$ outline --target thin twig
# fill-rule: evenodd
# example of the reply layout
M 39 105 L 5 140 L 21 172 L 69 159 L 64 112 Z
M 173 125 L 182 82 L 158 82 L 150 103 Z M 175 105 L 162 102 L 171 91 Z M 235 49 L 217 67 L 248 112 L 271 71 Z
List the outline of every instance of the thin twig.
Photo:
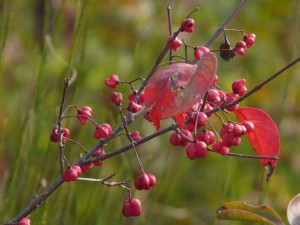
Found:
M 172 30 L 171 15 L 171 8 L 169 4 L 167 8 L 168 17 L 168 21 L 169 35 L 170 37 L 172 34 Z M 172 51 L 170 48 L 169 55 L 169 60 L 171 63 L 172 59 Z
M 175 39 L 181 31 L 179 28 L 173 35 L 171 39 L 166 45 L 157 59 L 154 65 L 149 73 L 142 84 L 138 92 L 139 95 L 145 87 L 148 83 L 148 82 L 158 67 L 165 56 L 169 50 L 171 46 L 174 42 Z
M 80 178 L 79 176 L 78 180 L 80 181 L 97 182 L 102 183 L 102 184 L 110 187 L 115 186 L 122 186 L 130 182 L 132 180 L 128 180 L 117 182 L 106 182 L 110 179 L 116 175 L 116 173 L 114 173 L 112 174 L 107 177 L 102 179 L 86 178 Z
M 64 183 L 64 182 L 61 176 L 60 176 L 49 186 L 35 199 L 28 204 L 26 208 L 8 223 L 9 225 L 15 224 L 21 219 L 28 216 L 29 214 L 39 207 L 39 205 L 47 199 L 60 185 Z
M 105 154 L 105 155 L 95 157 L 87 162 L 88 163 L 97 162 L 95 161 L 103 160 L 107 158 L 110 158 L 114 156 L 129 150 L 134 147 L 132 143 L 128 145 Z M 179 126 L 175 123 L 166 128 L 158 131 L 141 139 L 141 140 L 135 142 L 135 146 L 139 146 L 139 145 L 148 141 L 161 135 L 177 128 Z
M 78 145 L 80 149 L 81 148 L 86 154 L 87 152 L 87 151 L 81 144 L 74 140 L 69 138 L 66 138 L 67 140 L 77 145 L 77 147 Z
M 78 181 L 96 182 L 101 183 L 106 186 L 110 187 L 115 186 L 119 186 L 124 185 L 130 182 L 132 180 L 128 180 L 117 182 L 108 182 L 107 183 L 106 178 L 102 179 L 86 178 L 80 178 L 79 176 Z
M 212 44 L 219 35 L 223 32 L 225 28 L 231 21 L 239 12 L 248 1 L 249 0 L 243 0 L 237 7 L 233 12 L 228 18 L 218 29 L 206 44 L 205 46 L 208 47 Z
M 279 157 L 275 156 L 268 156 L 254 155 L 242 154 L 236 153 L 232 153 L 230 152 L 227 154 L 223 156 L 229 156 L 240 157 L 244 158 L 259 159 L 277 160 L 279 160 Z M 210 148 L 208 148 L 208 151 L 213 152 L 218 154 L 220 154 Z
M 66 158 L 63 151 L 64 145 L 62 142 L 63 139 L 62 134 L 61 128 L 62 124 L 62 118 L 63 114 L 62 114 L 64 109 L 64 105 L 66 97 L 68 86 L 69 88 L 69 78 L 65 78 L 64 81 L 64 87 L 62 97 L 59 114 L 58 117 L 57 125 L 58 125 L 59 146 L 59 155 L 60 169 L 60 173 L 62 173 L 64 169 L 64 161 L 67 162 Z

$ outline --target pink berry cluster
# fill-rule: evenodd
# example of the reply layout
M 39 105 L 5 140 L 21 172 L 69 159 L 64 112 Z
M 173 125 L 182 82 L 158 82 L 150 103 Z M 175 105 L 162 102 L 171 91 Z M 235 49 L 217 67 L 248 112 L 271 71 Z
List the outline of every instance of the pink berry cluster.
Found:
M 249 48 L 253 46 L 255 42 L 256 36 L 255 34 L 251 33 L 252 34 L 244 35 L 243 41 L 238 41 L 235 46 L 234 51 L 238 54 L 242 56 L 244 56 L 246 53 L 247 48 Z
M 148 190 L 156 185 L 156 179 L 154 175 L 153 174 L 149 174 L 143 173 L 134 179 L 134 184 L 137 190 Z
M 59 126 L 57 125 L 55 125 L 52 130 L 52 132 L 50 136 L 50 141 L 54 142 L 58 142 L 59 140 Z M 70 131 L 66 128 L 61 128 L 62 139 L 62 143 L 65 144 L 66 142 L 66 138 L 70 135 Z
M 91 119 L 92 117 L 92 113 L 93 113 L 92 109 L 88 106 L 84 106 L 84 107 L 81 108 L 83 109 L 78 109 L 77 112 L 77 118 L 82 125 L 83 123 L 83 125 L 87 123 L 90 117 Z
M 112 134 L 112 129 L 110 125 L 111 124 L 105 123 L 101 124 L 96 124 L 96 128 L 94 132 L 94 136 L 96 139 L 107 138 Z M 88 120 L 92 119 L 92 115 L 93 111 L 89 106 L 85 106 L 81 108 L 83 109 L 78 109 L 77 112 L 77 118 L 81 124 L 85 125 L 86 123 L 87 125 Z
M 239 98 L 245 94 L 247 90 L 246 85 L 246 79 L 235 80 L 232 84 L 232 90 L 227 93 L 217 85 L 218 77 L 215 73 L 213 81 L 205 99 L 195 105 L 185 112 L 185 121 L 184 128 L 179 131 L 173 133 L 170 137 L 170 143 L 175 146 L 186 147 L 186 153 L 189 159 L 193 160 L 197 158 L 202 158 L 206 157 L 208 151 L 212 151 L 224 155 L 229 154 L 229 147 L 241 145 L 241 136 L 254 130 L 254 124 L 250 121 L 246 121 L 242 123 L 231 122 L 229 118 L 227 123 L 221 120 L 223 125 L 219 134 L 215 129 L 210 129 L 211 125 L 208 126 L 209 120 L 214 114 L 209 112 L 216 108 L 224 113 L 233 112 L 237 110 L 239 106 L 236 102 Z M 194 52 L 194 60 L 200 60 L 203 54 L 211 51 L 206 46 L 189 46 L 177 37 L 170 36 L 167 41 L 167 45 L 173 40 L 170 49 L 174 51 L 178 51 L 182 44 L 192 48 Z M 135 178 L 134 185 L 137 190 L 148 190 L 156 185 L 156 177 L 152 174 L 147 174 L 142 170 L 141 174 Z M 144 91 L 137 96 L 137 91 L 131 86 L 132 92 L 128 97 L 129 102 L 126 109 L 134 114 L 142 110 L 144 101 Z M 244 55 L 247 48 L 251 47 L 255 41 L 255 34 L 244 35 L 243 41 L 238 42 L 234 50 L 237 54 Z M 118 75 L 112 74 L 105 80 L 105 84 L 109 87 L 115 89 L 121 84 L 127 83 L 120 81 Z M 181 22 L 180 31 L 190 33 L 194 31 L 195 21 L 189 18 Z M 116 106 L 120 107 L 123 102 L 123 94 L 120 92 L 111 92 L 110 99 Z M 126 213 L 132 211 L 130 203 L 130 198 L 124 202 L 123 210 L 123 214 L 127 216 L 132 216 L 132 213 Z M 139 133 L 135 132 L 129 135 L 133 141 L 137 141 L 141 139 Z M 147 121 L 152 122 L 151 114 L 148 110 L 143 116 Z M 134 204 L 135 207 L 141 205 L 139 204 Z
M 142 105 L 144 102 L 144 94 L 142 91 L 137 98 L 137 89 L 136 91 L 133 87 L 132 89 L 132 93 L 128 95 L 128 98 L 129 102 L 127 108 L 128 111 L 132 113 L 136 113 L 142 110 Z M 118 87 L 120 83 L 127 83 L 125 82 L 120 82 L 118 75 L 114 74 L 112 74 L 105 80 L 105 84 L 109 87 L 112 88 L 116 88 Z M 111 102 L 118 106 L 121 106 L 123 102 L 123 94 L 120 92 L 112 92 L 110 96 L 110 98 Z
M 76 165 L 71 166 L 69 167 L 64 171 L 63 171 L 61 175 L 64 181 L 66 182 L 77 181 L 78 177 L 82 175 L 81 174 L 85 172 L 89 169 L 93 168 L 93 166 L 102 166 L 104 162 L 104 160 L 100 160 L 93 163 L 85 164 L 80 166 Z M 100 155 L 105 155 L 105 153 L 104 149 L 99 149 L 93 153 L 93 157 L 96 157 Z
M 244 79 L 237 80 L 232 83 L 232 92 L 227 93 L 219 88 L 217 84 L 218 77 L 215 75 L 212 88 L 208 90 L 205 105 L 203 101 L 201 101 L 189 109 L 186 113 L 185 117 L 186 119 L 184 128 L 179 131 L 181 132 L 174 132 L 170 137 L 170 143 L 174 146 L 186 147 L 187 145 L 186 153 L 189 159 L 193 160 L 197 158 L 202 158 L 206 157 L 208 149 L 209 150 L 225 155 L 229 153 L 229 148 L 233 146 L 238 146 L 241 142 L 241 136 L 254 130 L 254 124 L 250 121 L 246 121 L 242 123 L 235 123 L 230 121 L 227 123 L 224 122 L 219 134 L 214 130 L 208 130 L 206 125 L 210 119 L 214 114 L 208 112 L 216 107 L 220 109 L 223 107 L 226 112 L 233 112 L 237 110 L 239 106 L 238 104 L 228 105 L 228 104 L 232 103 L 245 94 L 247 90 L 246 85 L 246 80 Z
M 183 32 L 191 33 L 194 32 L 195 23 L 193 19 L 189 18 L 183 20 L 181 24 L 180 31 Z M 174 40 L 174 41 L 170 47 L 170 49 L 174 51 L 178 51 L 180 47 L 183 43 L 183 41 L 176 37 Z M 167 44 L 169 44 L 172 39 L 172 36 L 170 36 L 167 41 Z
M 82 173 L 82 171 L 80 167 L 76 165 L 69 167 L 64 171 L 63 171 L 61 175 L 64 181 L 67 182 L 73 181 L 77 181 L 77 179 Z
M 112 134 L 112 130 L 111 126 L 107 123 L 102 123 L 104 124 L 100 124 L 96 126 L 96 130 L 94 132 L 94 136 L 96 139 L 107 138 Z
M 119 109 L 121 112 L 125 109 L 132 113 L 136 113 L 141 111 L 143 107 L 144 101 L 144 92 L 141 92 L 138 96 L 138 92 L 135 90 L 130 82 L 121 82 L 117 74 L 112 74 L 105 80 L 105 84 L 110 88 L 116 89 L 120 84 L 129 84 L 132 92 L 127 96 L 128 100 L 128 105 L 123 110 L 121 107 L 123 103 L 123 93 L 114 91 L 110 95 L 110 99 L 112 103 L 119 107 Z M 142 173 L 134 179 L 134 185 L 137 190 L 148 190 L 156 185 L 156 178 L 153 174 L 149 174 L 145 173 L 142 168 Z M 141 213 L 141 202 L 137 199 L 133 199 L 132 200 L 130 196 L 128 199 L 124 201 L 123 208 L 122 212 L 125 217 L 135 216 L 139 216 Z M 129 133 L 129 138 L 133 141 L 138 141 L 142 139 L 141 134 L 137 131 L 133 131 L 135 132 Z M 146 120 L 151 121 L 151 115 L 146 113 L 144 117 Z M 100 127 L 100 125 L 98 129 L 103 129 L 105 128 L 111 132 L 110 128 L 104 127 Z
M 185 147 L 187 157 L 191 160 L 206 157 L 209 150 L 224 155 L 229 154 L 229 147 L 241 145 L 241 136 L 253 131 L 255 127 L 251 121 L 246 121 L 242 123 L 231 122 L 224 114 L 236 111 L 239 106 L 236 102 L 241 96 L 244 96 L 247 90 L 245 79 L 236 80 L 232 84 L 232 90 L 227 93 L 217 85 L 218 77 L 215 73 L 211 86 L 203 100 L 196 104 L 184 113 L 184 127 L 171 134 L 170 139 L 170 143 L 175 146 Z M 110 101 L 117 106 L 122 116 L 124 110 L 134 114 L 142 111 L 145 107 L 145 95 L 143 91 L 137 91 L 132 84 L 136 80 L 129 82 L 120 81 L 118 74 L 111 74 L 105 81 L 106 86 L 112 89 L 116 89 L 121 85 L 125 84 L 130 86 L 130 92 L 124 102 L 123 93 L 116 91 L 111 92 L 110 97 Z M 114 136 L 110 123 L 98 123 L 92 118 L 93 111 L 91 107 L 87 106 L 79 108 L 75 105 L 78 114 L 74 115 L 83 126 L 89 123 L 94 123 L 96 128 L 93 133 L 94 139 L 105 139 Z M 95 162 L 81 165 L 74 165 L 70 166 L 66 163 L 68 167 L 61 174 L 63 181 L 68 182 L 77 181 L 82 174 L 95 166 L 102 166 L 105 160 L 100 160 Z M 172 35 L 168 38 L 167 43 L 172 51 L 178 51 L 182 44 L 193 49 L 193 55 L 195 60 L 200 60 L 203 54 L 211 51 L 207 47 L 203 46 L 192 46 L 188 45 L 182 40 Z M 145 173 L 139 160 L 141 172 L 134 180 L 134 185 L 137 190 L 151 190 L 156 184 L 156 178 L 153 174 Z M 139 216 L 142 211 L 140 199 L 131 198 L 131 189 L 129 195 L 123 203 L 122 213 L 126 217 Z M 235 52 L 240 55 L 245 55 L 246 49 L 251 47 L 255 42 L 255 34 L 244 35 L 243 41 L 237 42 L 234 49 L 229 48 L 230 52 Z M 70 132 L 66 127 L 59 130 L 59 125 L 54 125 L 50 138 L 51 142 L 59 142 L 59 133 L 61 133 L 62 144 L 65 144 Z M 214 115 L 214 109 L 218 109 L 227 120 L 225 123 L 221 116 L 217 116 L 222 123 L 222 127 L 219 132 L 210 124 L 210 118 Z M 193 19 L 189 18 L 183 20 L 179 29 L 176 35 L 180 32 L 192 33 L 195 28 L 195 23 Z M 143 138 L 138 131 L 130 133 L 125 125 L 125 120 L 123 123 L 127 136 L 133 144 Z M 102 147 L 93 153 L 92 159 L 106 154 Z M 152 122 L 151 114 L 148 110 L 143 116 L 147 121 Z M 28 225 L 30 222 L 27 218 L 23 218 L 17 225 Z M 19 223 L 24 219 L 24 223 Z M 27 219 L 29 223 L 26 223 Z
M 123 207 L 122 212 L 125 217 L 129 217 L 133 216 L 136 217 L 140 215 L 142 211 L 141 204 L 141 203 L 139 199 L 134 199 L 128 198 L 130 199 L 125 200 L 123 204 Z
M 216 152 L 221 153 L 219 154 L 225 155 L 229 153 L 229 148 L 233 146 L 239 146 L 241 142 L 241 136 L 245 134 L 254 130 L 254 126 L 252 122 L 250 121 L 246 121 L 242 123 L 232 123 L 224 124 L 220 132 L 221 139 L 216 142 L 212 145 L 212 149 Z

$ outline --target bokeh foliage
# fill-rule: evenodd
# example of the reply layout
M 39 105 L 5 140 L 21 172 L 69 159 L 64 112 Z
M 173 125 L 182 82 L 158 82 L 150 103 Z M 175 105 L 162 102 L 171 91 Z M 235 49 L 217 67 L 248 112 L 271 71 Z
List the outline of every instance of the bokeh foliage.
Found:
M 105 87 L 104 80 L 112 73 L 117 73 L 123 81 L 147 75 L 164 45 L 168 36 L 166 6 L 171 4 L 174 31 L 189 11 L 200 5 L 200 9 L 193 17 L 197 24 L 196 31 L 191 35 L 182 35 L 189 44 L 203 45 L 230 14 L 239 1 L 196 0 L 152 1 L 126 0 L 122 1 L 70 0 L 0 0 L 0 85 L 0 223 L 7 222 L 25 208 L 29 201 L 36 196 L 59 175 L 58 147 L 49 141 L 50 132 L 56 121 L 63 85 L 63 78 L 71 75 L 71 69 L 65 62 L 74 66 L 78 73 L 77 79 L 68 92 L 67 104 L 88 105 L 94 109 L 94 118 L 100 122 L 108 122 L 115 126 L 120 122 L 117 110 L 109 101 L 110 90 Z M 156 175 L 159 184 L 152 190 L 135 192 L 134 196 L 141 199 L 144 213 L 138 218 L 125 219 L 121 214 L 122 203 L 127 194 L 123 189 L 116 187 L 109 188 L 98 184 L 81 182 L 65 184 L 60 188 L 30 216 L 32 224 L 178 224 L 241 224 L 216 221 L 215 212 L 222 203 L 228 201 L 243 200 L 250 204 L 270 204 L 284 219 L 289 200 L 299 192 L 300 154 L 299 86 L 300 82 L 299 65 L 298 64 L 241 104 L 261 108 L 272 116 L 279 127 L 282 145 L 279 163 L 269 183 L 265 182 L 265 172 L 258 160 L 227 157 L 211 154 L 205 159 L 193 161 L 188 160 L 183 149 L 171 147 L 168 134 L 138 147 L 145 170 Z M 255 33 L 257 37 L 255 46 L 248 50 L 246 57 L 237 57 L 229 62 L 219 61 L 218 72 L 220 85 L 228 92 L 234 79 L 246 78 L 249 89 L 268 77 L 300 54 L 300 4 L 299 0 L 273 1 L 250 1 L 227 28 L 243 29 L 249 33 Z M 139 173 L 134 153 L 130 151 L 106 161 L 103 167 L 90 170 L 85 176 L 102 178 L 117 171 L 114 181 L 131 179 Z M 94 127 L 90 125 L 82 126 L 72 118 L 63 122 L 71 131 L 71 137 L 89 149 L 96 143 L 92 134 Z M 133 131 L 138 129 L 144 137 L 155 129 L 152 125 L 140 118 L 129 128 Z M 80 150 L 70 143 L 66 145 L 65 152 L 71 162 L 78 158 Z M 246 139 L 240 147 L 231 149 L 235 152 L 254 154 Z M 121 138 L 106 146 L 108 151 L 129 143 L 125 138 Z M 227 33 L 233 44 L 242 37 L 238 33 Z M 220 37 L 210 49 L 217 49 L 222 41 Z M 50 52 L 51 45 L 55 48 L 57 55 Z M 51 42 L 45 42 L 46 34 L 51 38 Z M 126 93 L 130 93 L 127 89 L 121 88 Z

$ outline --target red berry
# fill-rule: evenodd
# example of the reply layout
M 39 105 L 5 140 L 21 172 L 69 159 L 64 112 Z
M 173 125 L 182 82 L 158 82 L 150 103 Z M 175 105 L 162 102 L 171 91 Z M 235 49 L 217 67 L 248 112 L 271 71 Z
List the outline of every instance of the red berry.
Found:
M 91 113 L 88 111 L 78 111 L 77 114 L 77 118 L 82 125 L 83 123 L 83 125 L 87 123 L 89 119 L 87 118 L 91 118 Z
M 18 225 L 30 225 L 30 220 L 27 218 L 25 217 L 21 219 L 17 224 Z
M 61 130 L 62 134 L 64 137 L 68 137 L 70 135 L 70 131 L 66 128 L 62 128 Z
M 236 80 L 234 83 L 233 81 L 232 88 L 233 93 L 240 95 L 238 96 L 243 96 L 246 92 L 247 91 L 246 84 L 246 80 L 244 79 L 239 79 L 241 80 Z
M 140 200 L 136 199 L 128 199 L 123 202 L 123 205 L 122 212 L 125 217 L 135 216 L 135 217 L 140 215 L 141 213 L 141 204 Z
M 199 112 L 199 114 L 197 120 L 197 128 L 199 128 L 205 125 L 208 119 L 207 115 L 203 112 Z
M 88 163 L 90 164 L 81 165 L 80 167 L 82 171 L 82 173 L 86 172 L 87 170 L 92 168 L 94 164 L 92 163 Z
M 59 140 L 59 136 L 58 132 L 59 134 L 58 127 L 59 129 L 58 125 L 55 125 L 53 128 L 52 132 L 50 136 L 50 141 L 54 142 L 58 142 Z M 65 144 L 66 142 L 66 137 L 70 135 L 70 131 L 66 128 L 61 128 L 61 132 L 63 137 L 62 138 L 62 143 Z
M 241 137 L 240 136 L 236 136 L 234 139 L 233 146 L 239 146 L 241 143 Z
M 246 49 L 247 47 L 246 43 L 243 41 L 238 41 L 235 46 L 235 48 L 242 48 Z
M 135 89 L 132 94 L 128 95 L 129 102 L 130 101 L 134 101 L 137 94 L 137 92 Z
M 195 47 L 194 50 L 194 57 L 196 60 L 200 60 L 201 56 L 202 58 L 203 53 L 207 52 L 211 52 L 210 51 L 207 47 L 203 46 L 199 47 Z
M 204 112 L 206 112 L 212 110 L 213 108 L 210 104 L 206 103 L 204 108 Z M 206 114 L 208 118 L 209 117 L 210 117 L 214 114 L 212 113 L 208 114 Z
M 92 108 L 89 107 L 89 106 L 86 106 L 82 107 L 83 112 L 84 111 L 89 111 L 92 115 L 93 111 Z
M 190 122 L 188 122 L 184 124 L 184 129 L 189 130 L 191 132 L 193 132 L 195 129 L 195 124 Z
M 251 38 L 256 39 L 256 35 L 253 33 L 246 35 Z
M 57 133 L 52 132 L 50 136 L 50 141 L 54 142 L 58 142 L 59 141 L 59 137 Z
M 136 103 L 132 101 L 129 103 L 128 109 L 130 112 L 135 113 L 139 112 L 142 108 L 142 105 Z
M 92 117 L 92 109 L 90 107 L 86 106 L 85 106 L 80 110 L 80 108 L 77 112 L 77 118 L 81 124 L 85 124 L 87 123 L 89 119 L 87 119 Z
M 249 48 L 253 46 L 255 42 L 255 39 L 249 37 L 244 40 L 247 46 L 247 48 Z
M 95 131 L 94 132 L 94 136 L 96 139 L 107 138 L 111 135 L 112 131 L 112 129 L 110 125 L 106 123 L 102 124 L 97 126 Z
M 154 187 L 156 184 L 156 177 L 152 174 L 147 174 L 150 182 L 149 185 L 150 187 Z
M 105 80 L 105 84 L 109 87 L 114 88 L 118 87 L 119 83 L 119 79 L 118 75 L 114 74 L 111 74 L 109 78 Z
M 99 149 L 93 153 L 93 157 L 96 157 L 100 155 L 105 155 L 106 154 L 104 150 L 103 149 Z M 104 160 L 101 160 L 97 162 L 92 163 L 96 166 L 102 166 L 104 162 Z
M 197 152 L 197 156 L 201 158 L 204 158 L 206 156 L 207 152 L 207 147 L 206 143 L 201 141 L 198 141 L 193 144 L 195 145 Z
M 131 207 L 132 215 L 136 217 L 140 215 L 141 213 L 141 209 L 142 211 L 141 207 L 141 203 L 140 200 L 136 199 L 132 199 L 130 205 Z
M 220 136 L 223 137 L 225 137 L 223 136 L 227 133 L 232 133 L 232 131 L 234 128 L 234 123 L 227 123 L 229 124 L 224 124 L 220 132 Z
M 238 124 L 234 124 L 234 129 L 233 127 L 232 134 L 235 136 L 239 136 L 243 135 L 247 132 L 246 128 L 242 125 Z
M 236 47 L 234 50 L 236 53 L 242 56 L 244 56 L 246 53 L 246 49 L 241 47 Z
M 170 49 L 174 51 L 178 51 L 178 50 L 183 43 L 181 40 L 176 37 L 173 43 L 170 48 Z M 172 37 L 173 36 L 170 36 L 167 41 L 167 44 L 171 41 Z
M 211 131 L 203 130 L 205 131 L 201 131 L 203 132 L 197 134 L 195 137 L 196 140 L 199 141 L 204 141 L 202 142 L 206 143 L 206 145 L 212 145 L 210 144 L 214 143 L 215 139 L 215 136 L 213 132 Z
M 145 95 L 144 91 L 142 91 L 139 96 L 137 102 L 139 104 L 141 104 L 145 102 Z
M 129 217 L 132 216 L 132 212 L 130 202 L 130 200 L 125 200 L 123 204 L 122 212 L 125 217 Z
M 227 97 L 226 104 L 229 104 L 235 101 L 235 99 L 236 101 L 238 97 L 239 96 L 233 93 L 229 93 L 228 95 L 227 93 Z M 237 110 L 239 106 L 238 104 L 234 104 L 236 105 L 228 106 L 227 105 L 226 110 L 230 111 L 232 112 Z
M 252 45 L 254 45 L 256 37 L 256 35 L 254 34 L 250 34 L 243 37 L 245 38 L 243 39 L 246 44 L 248 48 L 252 47 Z
M 207 101 L 213 103 L 212 105 L 214 106 L 215 105 L 220 105 L 222 102 L 222 98 L 221 100 L 220 95 L 218 91 L 219 90 L 214 89 L 210 89 L 208 92 Z
M 142 91 L 139 96 L 137 100 L 137 103 L 141 105 L 143 102 L 144 104 L 144 91 Z M 135 89 L 132 94 L 128 95 L 128 99 L 131 101 L 135 101 L 136 95 L 137 95 L 137 91 Z
M 76 170 L 78 178 L 82 173 L 82 171 L 80 166 L 75 165 L 71 167 Z
M 134 183 L 135 186 L 137 190 L 141 190 L 143 189 L 148 190 L 150 187 L 150 180 L 147 174 L 143 173 L 142 174 L 135 178 Z
M 196 124 L 197 122 L 197 128 L 199 128 L 205 125 L 207 121 L 207 115 L 203 112 L 198 112 L 200 113 L 194 112 L 193 112 L 189 114 L 189 120 L 190 122 Z
M 224 100 L 225 102 L 227 97 L 225 92 L 221 90 L 218 90 L 219 96 L 223 104 Z
M 223 140 L 223 144 L 224 146 L 229 148 L 230 147 L 234 145 L 236 136 L 235 136 L 231 133 L 226 133 L 223 137 L 222 142 Z
M 111 101 L 115 104 L 117 105 L 121 105 L 123 98 L 122 100 L 123 96 L 122 93 L 118 92 L 112 92 L 110 96 Z
M 242 125 L 246 128 L 246 132 L 250 132 L 254 130 L 254 124 L 250 121 L 245 121 L 242 123 L 240 124 Z
M 212 149 L 218 153 L 224 155 L 228 154 L 229 152 L 229 148 L 224 146 L 223 142 L 224 141 L 220 140 L 216 142 L 212 145 Z
M 189 33 L 193 32 L 194 30 L 195 23 L 193 19 L 189 18 L 184 20 L 183 20 L 181 24 L 181 30 Z
M 188 140 L 182 136 L 180 135 L 179 141 L 180 139 L 180 143 L 179 145 L 183 147 L 187 146 L 189 144 L 189 140 Z M 181 132 L 181 133 L 189 139 L 193 139 L 192 134 L 189 130 L 182 129 Z
M 187 148 L 186 153 L 189 159 L 193 160 L 197 158 L 198 157 L 196 147 L 195 148 L 194 143 L 191 143 Z
M 234 50 L 236 53 L 242 56 L 244 56 L 246 53 L 247 44 L 243 41 L 240 41 L 236 43 Z
M 58 125 L 55 125 L 52 130 L 52 132 L 50 136 L 50 141 L 54 142 L 58 142 L 59 141 L 58 128 L 59 128 Z
M 181 142 L 182 137 L 177 133 L 176 132 L 172 134 L 171 133 L 170 139 L 170 143 L 174 146 L 179 146 Z
M 200 59 L 203 54 L 203 52 L 197 47 L 195 47 L 194 50 L 194 56 L 195 60 L 200 60 Z
M 205 143 L 201 141 L 198 141 L 194 143 L 191 143 L 188 147 L 186 152 L 189 158 L 192 160 L 196 159 L 197 157 L 204 158 L 206 156 L 207 152 L 207 147 L 206 143 Z
M 76 181 L 78 177 L 77 168 L 75 167 L 74 169 L 73 166 L 72 166 L 70 167 L 64 171 L 63 171 L 61 175 L 62 175 L 62 177 L 65 182 Z
M 214 74 L 214 77 L 212 82 L 212 86 L 216 86 L 218 79 L 218 78 L 217 74 Z
M 142 138 L 139 132 L 137 131 L 136 131 L 132 133 L 131 132 L 130 136 L 133 141 L 138 141 L 142 139 Z

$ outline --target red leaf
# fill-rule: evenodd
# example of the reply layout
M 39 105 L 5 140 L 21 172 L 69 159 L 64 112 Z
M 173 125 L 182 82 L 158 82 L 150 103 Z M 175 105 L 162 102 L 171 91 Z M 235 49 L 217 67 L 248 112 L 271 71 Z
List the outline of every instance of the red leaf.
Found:
M 201 100 L 202 97 L 211 85 L 216 69 L 216 58 L 213 53 L 208 52 L 203 54 L 200 60 L 196 62 L 197 64 L 178 63 L 167 66 L 156 72 L 151 78 L 145 89 L 145 105 L 149 108 L 153 122 L 157 129 L 158 130 L 160 126 L 160 120 L 172 117 L 177 121 L 181 128 L 184 124 L 185 112 L 191 107 Z
M 248 120 L 252 122 L 255 126 L 253 131 L 246 134 L 252 146 L 257 154 L 261 156 L 267 156 L 274 157 L 274 156 L 278 157 L 280 149 L 280 138 L 278 130 L 276 125 L 270 116 L 265 112 L 259 109 L 255 108 L 240 108 L 234 112 L 239 122 L 242 122 Z M 272 171 L 276 166 L 277 160 L 261 159 L 261 163 L 263 166 L 270 165 Z

